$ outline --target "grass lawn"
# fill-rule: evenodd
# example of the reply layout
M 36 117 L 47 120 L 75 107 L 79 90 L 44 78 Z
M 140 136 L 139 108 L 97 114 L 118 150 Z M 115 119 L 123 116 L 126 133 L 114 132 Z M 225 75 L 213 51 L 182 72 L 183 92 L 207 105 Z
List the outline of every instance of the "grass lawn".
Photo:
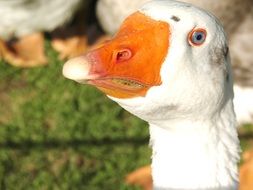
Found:
M 63 62 L 57 59 L 57 55 L 47 42 L 47 52 L 50 62 L 48 66 L 30 69 L 19 69 L 0 61 L 0 189 L 16 190 L 21 189 L 27 190 L 32 189 L 46 189 L 63 190 L 67 189 L 112 190 L 137 189 L 139 188 L 127 186 L 124 182 L 125 175 L 138 167 L 150 163 L 150 150 L 148 146 L 148 131 L 147 124 L 126 112 L 93 87 L 78 84 L 64 78 L 61 73 Z M 249 148 L 252 143 L 253 126 L 249 125 L 240 131 L 243 149 Z

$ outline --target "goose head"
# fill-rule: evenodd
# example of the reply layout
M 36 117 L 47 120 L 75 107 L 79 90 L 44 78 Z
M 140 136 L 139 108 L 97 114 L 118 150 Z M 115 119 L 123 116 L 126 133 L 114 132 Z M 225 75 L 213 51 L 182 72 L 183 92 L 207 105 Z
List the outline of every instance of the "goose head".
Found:
M 166 1 L 159 0 L 149 2 L 125 20 L 118 31 L 111 40 L 106 42 L 96 49 L 89 52 L 83 56 L 69 60 L 63 67 L 63 75 L 67 78 L 74 80 L 80 83 L 85 83 L 93 85 L 105 93 L 110 98 L 118 103 L 125 109 L 150 123 L 155 123 L 157 124 L 165 122 L 169 119 L 180 118 L 200 118 L 212 117 L 215 113 L 219 112 L 229 99 L 233 99 L 232 81 L 226 37 L 221 25 L 215 17 L 205 11 L 185 3 L 174 1 Z
M 203 10 L 188 4 L 175 1 L 155 0 L 147 3 L 141 8 L 127 18 L 113 38 L 85 55 L 68 61 L 63 68 L 63 76 L 78 82 L 93 85 L 99 89 L 125 109 L 149 123 L 150 127 L 150 144 L 153 150 L 152 163 L 152 173 L 154 185 L 154 189 L 162 189 L 223 190 L 236 190 L 238 183 L 237 165 L 239 158 L 239 145 L 235 125 L 235 117 L 233 107 L 233 90 L 230 63 L 226 37 L 222 27 L 215 17 Z

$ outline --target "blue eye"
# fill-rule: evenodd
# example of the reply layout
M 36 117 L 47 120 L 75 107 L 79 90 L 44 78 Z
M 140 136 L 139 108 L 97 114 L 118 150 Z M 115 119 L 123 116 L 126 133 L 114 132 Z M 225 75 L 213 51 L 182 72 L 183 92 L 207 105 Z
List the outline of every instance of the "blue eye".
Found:
M 189 43 L 193 46 L 198 46 L 203 44 L 206 38 L 206 30 L 202 29 L 198 28 L 200 29 L 195 29 L 189 33 L 188 39 Z

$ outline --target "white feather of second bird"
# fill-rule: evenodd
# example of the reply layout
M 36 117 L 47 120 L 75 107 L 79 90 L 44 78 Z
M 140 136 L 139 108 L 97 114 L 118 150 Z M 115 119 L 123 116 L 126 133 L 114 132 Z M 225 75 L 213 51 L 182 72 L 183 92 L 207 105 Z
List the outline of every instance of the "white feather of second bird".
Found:
M 0 38 L 7 40 L 13 37 L 21 37 L 36 32 L 47 31 L 51 31 L 63 25 L 71 19 L 73 15 L 83 2 L 82 0 L 72 0 L 68 1 L 64 0 L 18 0 L 0 0 L 0 18 L 1 16 L 0 25 Z

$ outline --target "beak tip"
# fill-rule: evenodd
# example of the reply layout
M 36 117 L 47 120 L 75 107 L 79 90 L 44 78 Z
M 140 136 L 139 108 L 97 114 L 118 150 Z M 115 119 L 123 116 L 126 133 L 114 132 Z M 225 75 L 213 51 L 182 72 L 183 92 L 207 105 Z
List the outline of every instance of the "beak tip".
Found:
M 71 59 L 64 64 L 62 72 L 63 76 L 69 79 L 77 81 L 80 80 L 85 80 L 87 78 L 90 68 L 90 66 L 87 60 L 82 56 L 83 57 L 79 57 Z

